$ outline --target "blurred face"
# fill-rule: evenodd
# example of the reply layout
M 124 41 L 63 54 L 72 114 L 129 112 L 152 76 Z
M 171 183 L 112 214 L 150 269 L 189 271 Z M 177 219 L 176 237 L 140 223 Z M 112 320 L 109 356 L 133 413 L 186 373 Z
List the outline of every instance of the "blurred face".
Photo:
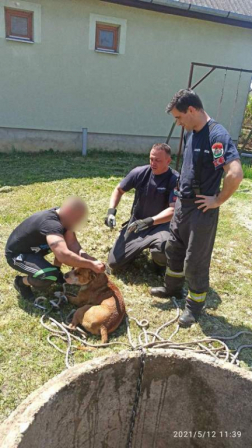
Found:
M 164 150 L 156 149 L 152 149 L 150 153 L 150 164 L 153 174 L 158 175 L 165 173 L 168 169 L 169 166 L 171 162 L 171 158 Z
M 87 216 L 88 211 L 86 205 L 78 202 L 77 203 L 73 200 L 70 199 L 61 207 L 60 212 L 61 219 L 65 227 L 70 230 L 76 230 L 82 226 L 83 222 Z
M 177 126 L 181 126 L 185 128 L 187 132 L 188 131 L 193 131 L 198 122 L 198 117 L 199 111 L 193 107 L 189 105 L 187 112 L 181 112 L 176 109 L 176 107 L 173 108 L 171 112 L 176 121 Z
M 67 224 L 67 228 L 73 230 L 80 228 L 86 216 L 85 211 L 80 209 L 71 209 L 67 210 L 65 217 L 65 221 Z

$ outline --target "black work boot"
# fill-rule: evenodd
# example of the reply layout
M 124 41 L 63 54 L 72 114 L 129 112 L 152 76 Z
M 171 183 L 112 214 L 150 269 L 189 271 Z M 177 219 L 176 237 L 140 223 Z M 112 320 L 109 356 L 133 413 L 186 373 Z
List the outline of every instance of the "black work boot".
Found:
M 14 286 L 15 288 L 24 300 L 26 300 L 30 302 L 34 302 L 35 298 L 32 291 L 31 287 L 29 286 L 24 285 L 23 281 L 23 277 L 17 275 L 14 281 Z
M 184 312 L 182 314 L 179 318 L 178 322 L 180 326 L 185 327 L 189 327 L 195 323 L 199 321 L 198 320 L 201 314 L 203 308 L 205 304 L 205 302 L 199 303 L 190 303 L 193 302 L 189 299 L 187 299 L 187 300 Z
M 177 300 L 181 300 L 186 297 L 185 296 L 186 294 L 184 289 L 182 288 L 181 288 L 177 290 L 168 290 L 166 286 L 164 285 L 165 286 L 158 287 L 154 287 L 150 289 L 150 294 L 155 297 L 164 298 L 170 298 L 174 296 Z
M 161 298 L 169 298 L 173 296 L 174 296 L 179 300 L 185 298 L 185 293 L 183 288 L 184 282 L 184 277 L 179 277 L 171 276 L 166 274 L 164 278 L 164 286 L 159 287 L 151 288 L 150 293 L 153 297 L 154 296 Z
M 165 286 L 160 286 L 162 287 L 154 287 L 150 289 L 150 294 L 153 296 L 161 298 L 168 298 L 169 296 L 167 289 Z

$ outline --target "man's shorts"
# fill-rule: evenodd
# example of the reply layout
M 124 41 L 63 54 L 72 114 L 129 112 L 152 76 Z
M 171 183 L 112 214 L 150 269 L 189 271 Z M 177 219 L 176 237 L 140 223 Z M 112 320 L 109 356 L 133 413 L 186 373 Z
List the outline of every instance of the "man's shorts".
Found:
M 54 266 L 45 259 L 42 255 L 38 254 L 27 254 L 11 255 L 7 254 L 6 257 L 8 264 L 14 269 L 26 275 L 35 280 L 46 280 L 51 282 L 64 283 L 63 275 L 58 267 Z

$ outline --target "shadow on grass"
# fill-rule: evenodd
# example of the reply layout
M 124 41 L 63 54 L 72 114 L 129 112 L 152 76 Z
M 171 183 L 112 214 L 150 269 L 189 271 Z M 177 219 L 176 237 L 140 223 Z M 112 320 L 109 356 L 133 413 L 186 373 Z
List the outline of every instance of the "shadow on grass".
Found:
M 148 287 L 159 286 L 163 283 L 163 275 L 159 275 L 156 271 L 153 263 L 149 255 L 148 249 L 144 250 L 137 258 L 124 267 L 119 269 L 114 272 L 114 275 L 124 283 L 127 285 L 147 285 Z
M 221 299 L 219 295 L 212 289 L 210 289 L 207 299 L 206 305 L 208 310 L 209 309 L 216 310 L 220 304 L 221 303 Z M 156 307 L 162 310 L 167 310 L 174 309 L 174 305 L 172 300 L 168 299 L 164 299 L 164 302 L 160 303 L 161 302 L 154 302 L 151 306 Z M 183 300 L 177 300 L 177 302 L 182 311 L 185 307 L 185 300 L 187 292 L 187 287 L 185 287 L 184 299 Z
M 81 154 L 76 152 L 59 153 L 59 152 L 48 151 L 36 153 L 22 153 L 15 152 L 6 154 L 0 152 L 0 186 L 11 186 L 28 185 L 40 182 L 49 182 L 71 178 L 81 179 L 84 178 L 93 178 L 100 177 L 105 179 L 114 176 L 123 178 L 132 168 L 138 165 L 143 165 L 148 163 L 148 153 L 144 154 L 132 154 L 120 152 L 113 152 L 97 151 L 93 150 L 85 158 Z
M 54 292 L 59 291 L 63 293 L 63 289 L 61 284 L 57 284 L 50 287 L 46 290 L 33 289 L 33 291 L 35 298 L 42 297 L 48 299 L 44 303 L 40 304 L 46 308 L 45 310 L 36 306 L 31 302 L 25 300 L 17 293 L 18 304 L 21 309 L 31 316 L 40 317 L 53 307 L 52 306 L 49 301 L 53 300 L 57 302 L 57 298 L 54 296 Z M 61 308 L 61 314 L 56 308 L 50 311 L 50 316 L 56 318 L 57 321 L 59 317 L 66 318 L 67 316 L 74 307 L 70 304 L 64 304 Z
M 228 336 L 233 336 L 237 333 L 241 331 L 245 331 L 251 333 L 250 335 L 244 334 L 233 340 L 224 341 L 227 345 L 231 351 L 236 351 L 239 346 L 247 344 L 252 344 L 252 335 L 251 329 L 245 325 L 235 325 L 228 321 L 226 317 L 219 315 L 212 315 L 211 310 L 215 311 L 218 307 L 221 302 L 221 299 L 217 292 L 213 290 L 211 290 L 207 300 L 207 306 L 202 316 L 199 321 L 199 324 L 204 334 L 208 337 Z M 241 352 L 239 356 L 239 360 L 244 362 L 252 368 L 252 348 L 250 349 L 245 349 Z
M 207 306 L 200 319 L 197 325 L 200 325 L 202 331 L 206 337 L 232 336 L 241 331 L 245 331 L 251 333 L 240 336 L 234 340 L 224 341 L 231 351 L 235 352 L 240 345 L 252 344 L 252 333 L 250 328 L 245 325 L 234 325 L 227 320 L 224 316 L 212 315 L 211 312 L 217 310 L 221 302 L 221 299 L 217 292 L 211 289 L 207 299 Z M 18 301 L 20 308 L 28 314 L 38 319 L 46 312 L 36 307 L 31 303 L 24 300 L 18 295 Z M 52 310 L 49 315 L 59 322 L 64 321 L 72 309 L 76 308 L 70 304 L 65 304 L 60 311 Z M 62 290 L 61 285 L 56 285 L 45 292 L 35 291 L 35 296 L 38 297 L 42 295 L 48 299 L 46 306 L 47 310 L 51 308 L 50 300 L 54 299 L 54 292 Z M 160 302 L 154 300 L 151 306 L 161 309 L 163 311 L 170 311 L 174 310 L 174 305 L 172 301 L 168 299 L 164 299 L 164 301 Z M 126 335 L 127 330 L 125 318 L 122 323 L 110 337 L 110 341 L 116 341 L 117 339 Z M 252 349 L 244 349 L 239 356 L 239 360 L 252 367 Z M 100 344 L 100 337 L 88 333 L 88 339 L 89 343 Z M 178 302 L 180 308 L 183 310 L 185 305 L 185 299 Z M 129 283 L 133 280 L 134 268 L 131 266 L 130 278 Z M 124 281 L 126 274 L 118 277 Z M 143 283 L 139 279 L 139 284 Z M 76 286 L 76 291 L 79 289 Z M 136 276 L 134 278 L 136 281 Z
M 234 325 L 228 321 L 229 320 L 222 316 L 218 316 L 208 315 L 207 310 L 201 318 L 199 322 L 203 332 L 208 337 L 215 336 L 218 340 L 218 336 L 233 336 L 237 333 L 241 331 L 245 331 L 251 334 L 243 334 L 235 339 L 233 340 L 224 340 L 230 350 L 234 352 L 242 345 L 252 345 L 252 334 L 251 329 L 245 325 Z M 242 350 L 239 356 L 239 361 L 242 361 L 252 368 L 252 348 Z
M 231 352 L 235 352 L 242 345 L 252 344 L 252 334 L 251 329 L 245 325 L 235 325 L 228 321 L 226 317 L 219 315 L 215 315 L 211 314 L 211 311 L 216 311 L 221 303 L 222 302 L 221 298 L 216 291 L 211 288 L 207 298 L 206 307 L 198 323 L 206 337 L 217 337 L 224 336 L 228 337 L 233 336 L 239 332 L 244 331 L 251 333 L 249 334 L 244 334 L 233 340 L 224 340 Z M 251 368 L 252 368 L 252 348 L 242 350 L 239 356 L 239 361 L 243 362 Z M 172 301 L 165 298 L 163 302 L 155 302 L 151 305 L 164 311 L 170 311 L 174 310 L 174 305 Z M 185 306 L 185 299 L 178 301 L 179 307 L 183 310 Z M 187 329 L 183 329 L 183 331 L 187 331 Z

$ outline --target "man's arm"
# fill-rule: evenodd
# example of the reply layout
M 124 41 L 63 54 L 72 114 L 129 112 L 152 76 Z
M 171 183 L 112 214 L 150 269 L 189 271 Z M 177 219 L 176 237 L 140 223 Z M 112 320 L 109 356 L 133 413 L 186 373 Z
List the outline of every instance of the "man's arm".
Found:
M 75 232 L 69 230 L 68 229 L 64 235 L 64 238 L 67 246 L 69 250 L 77 254 L 79 254 L 80 250 L 81 250 L 81 246 L 77 239 Z
M 97 273 L 101 273 L 105 271 L 105 266 L 102 262 L 98 261 L 94 261 L 82 258 L 81 256 L 75 253 L 68 248 L 65 240 L 63 236 L 59 234 L 60 235 L 47 235 L 46 239 L 49 246 L 60 264 L 65 264 L 72 267 L 80 267 L 90 269 Z
M 168 208 L 167 208 L 161 212 L 157 215 L 153 217 L 153 225 L 156 225 L 164 223 L 170 222 L 174 213 L 174 211 L 175 203 L 171 203 Z
M 118 184 L 114 190 L 112 194 L 110 199 L 109 208 L 114 209 L 117 207 L 120 202 L 122 196 L 125 192 L 120 188 L 120 184 Z
M 200 204 L 198 208 L 203 210 L 204 213 L 209 209 L 217 208 L 229 199 L 238 188 L 243 178 L 243 173 L 240 161 L 238 158 L 223 166 L 225 173 L 222 190 L 218 196 L 212 196 L 196 195 L 200 200 L 194 202 Z
M 225 172 L 225 175 L 223 183 L 223 188 L 219 195 L 217 197 L 217 201 L 219 206 L 221 205 L 231 197 L 235 192 L 238 188 L 243 179 L 243 173 L 241 164 L 240 160 L 237 159 L 224 166 L 223 168 Z
M 77 254 L 83 258 L 90 260 L 96 261 L 97 260 L 93 257 L 87 254 L 82 248 L 76 236 L 75 232 L 69 230 L 64 234 L 64 238 L 66 242 L 68 249 L 76 254 Z

